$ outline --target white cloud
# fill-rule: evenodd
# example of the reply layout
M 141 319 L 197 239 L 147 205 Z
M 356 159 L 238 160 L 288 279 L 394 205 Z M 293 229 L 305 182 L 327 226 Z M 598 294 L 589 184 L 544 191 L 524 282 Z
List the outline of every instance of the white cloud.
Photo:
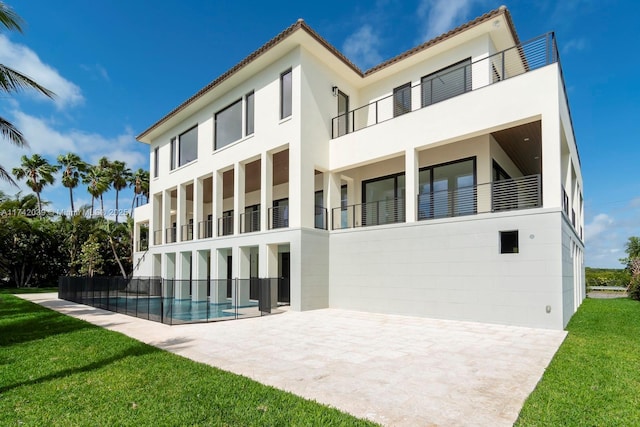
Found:
M 425 42 L 454 28 L 469 18 L 469 14 L 473 5 L 482 0 L 422 0 L 419 5 L 417 11 L 417 16 L 424 25 L 420 37 L 420 42 Z
M 574 51 L 581 51 L 585 50 L 588 46 L 587 40 L 583 38 L 579 38 L 575 39 L 571 39 L 566 43 L 562 44 L 562 48 L 561 51 L 563 55 L 565 55 Z
M 55 103 L 58 108 L 63 108 L 83 103 L 84 99 L 81 90 L 78 86 L 61 76 L 57 70 L 49 65 L 42 62 L 38 55 L 28 47 L 11 41 L 4 35 L 0 33 L 0 63 L 16 70 L 26 75 L 56 94 Z M 46 99 L 43 95 L 35 95 L 42 99 Z M 36 94 L 32 90 L 25 93 Z
M 596 237 L 600 235 L 604 232 L 610 229 L 610 227 L 614 225 L 614 220 L 607 214 L 603 213 L 596 215 L 590 223 L 585 224 L 585 241 L 593 241 Z
M 110 82 L 110 77 L 107 71 L 101 64 L 89 65 L 81 64 L 80 67 L 91 74 L 94 80 L 98 79 L 102 79 L 105 81 Z
M 382 57 L 378 50 L 380 43 L 380 39 L 373 31 L 371 25 L 365 24 L 347 38 L 343 45 L 343 51 L 345 55 L 362 69 L 366 69 L 381 62 Z

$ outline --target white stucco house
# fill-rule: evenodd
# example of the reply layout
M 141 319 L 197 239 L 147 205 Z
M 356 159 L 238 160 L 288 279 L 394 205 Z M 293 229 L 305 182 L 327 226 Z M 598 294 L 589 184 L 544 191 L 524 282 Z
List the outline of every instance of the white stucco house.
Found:
M 555 36 L 552 32 L 521 43 L 507 8 L 501 7 L 363 72 L 300 19 L 145 130 L 136 139 L 150 146 L 150 203 L 135 208 L 136 244 L 134 275 L 192 280 L 263 277 L 288 277 L 290 289 L 277 296 L 296 310 L 335 308 L 559 329 L 564 327 L 584 298 L 583 185 L 580 163 Z M 176 289 L 177 296 L 199 301 L 227 297 L 218 280 L 208 284 Z

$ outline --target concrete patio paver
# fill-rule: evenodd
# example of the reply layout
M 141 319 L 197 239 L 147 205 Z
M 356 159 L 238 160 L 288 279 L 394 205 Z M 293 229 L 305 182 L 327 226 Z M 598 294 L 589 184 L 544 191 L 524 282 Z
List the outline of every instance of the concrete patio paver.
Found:
M 265 317 L 204 324 L 170 326 L 57 299 L 57 294 L 25 294 L 20 297 L 194 360 L 214 366 L 334 407 L 360 417 L 386 425 L 401 426 L 509 426 L 514 423 L 524 401 L 536 385 L 551 359 L 566 336 L 566 332 L 529 328 L 327 309 L 304 312 L 289 312 Z

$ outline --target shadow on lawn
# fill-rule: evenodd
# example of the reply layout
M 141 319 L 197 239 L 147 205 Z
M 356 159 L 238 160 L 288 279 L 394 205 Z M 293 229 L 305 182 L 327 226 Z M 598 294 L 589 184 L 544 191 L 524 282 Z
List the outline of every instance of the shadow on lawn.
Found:
M 48 309 L 20 299 L 16 297 L 0 295 L 0 347 L 23 343 L 57 335 L 95 327 L 91 324 L 66 317 Z
M 145 355 L 160 351 L 160 350 L 141 343 L 128 348 L 124 351 L 111 357 L 82 366 L 66 369 L 37 378 L 26 381 L 17 382 L 17 383 L 4 386 L 0 386 L 0 394 L 19 387 L 32 385 L 54 380 L 80 373 L 96 370 L 104 367 L 110 364 L 126 358 Z

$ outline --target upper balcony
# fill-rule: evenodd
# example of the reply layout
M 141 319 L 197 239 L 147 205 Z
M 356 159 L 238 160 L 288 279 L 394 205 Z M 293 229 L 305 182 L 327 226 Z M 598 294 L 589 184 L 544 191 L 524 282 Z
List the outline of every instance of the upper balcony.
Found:
M 420 83 L 412 86 L 408 84 L 395 89 L 393 94 L 371 102 L 365 105 L 332 118 L 332 138 L 337 138 L 424 108 L 440 102 L 502 81 L 543 67 L 550 64 L 560 62 L 554 33 L 550 32 L 533 39 L 474 62 L 469 60 L 458 63 L 422 78 Z M 412 99 L 419 99 L 420 103 L 412 102 Z

